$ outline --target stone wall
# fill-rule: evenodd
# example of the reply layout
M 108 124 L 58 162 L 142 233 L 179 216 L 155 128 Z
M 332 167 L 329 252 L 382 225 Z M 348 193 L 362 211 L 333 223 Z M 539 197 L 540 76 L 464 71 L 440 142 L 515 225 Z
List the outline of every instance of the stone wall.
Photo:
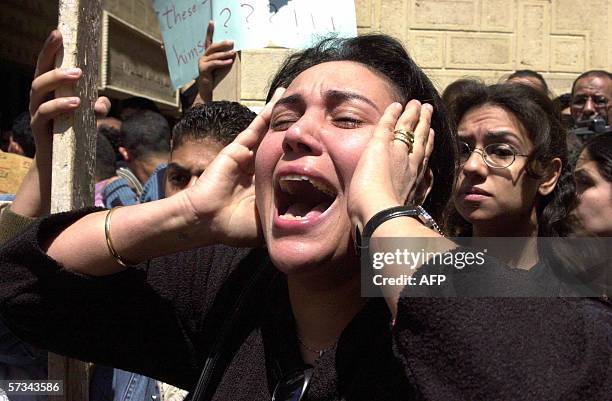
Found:
M 573 79 L 581 72 L 595 68 L 612 70 L 612 0 L 356 0 L 359 32 L 383 32 L 401 39 L 418 64 L 422 66 L 441 90 L 456 79 L 464 77 L 479 77 L 489 83 L 495 83 L 513 71 L 519 69 L 532 69 L 542 73 L 555 95 L 570 91 Z M 270 77 L 288 51 L 281 49 L 267 49 L 243 52 L 241 96 L 243 102 L 250 104 L 261 104 Z
M 402 40 L 418 63 L 423 67 L 441 91 L 452 81 L 462 77 L 479 77 L 490 83 L 496 82 L 516 69 L 533 69 L 542 72 L 554 94 L 560 94 L 570 90 L 571 83 L 578 73 L 593 68 L 612 70 L 612 0 L 356 0 L 359 33 L 382 32 L 390 34 Z M 39 48 L 52 24 L 39 22 L 28 24 L 18 23 L 24 18 L 14 11 L 23 7 L 25 14 L 32 13 L 32 18 L 49 15 L 45 20 L 51 20 L 58 1 L 45 2 L 48 6 L 41 10 L 39 2 L 34 0 L 7 0 L 8 11 L 2 18 L 11 29 L 0 29 L 0 35 L 5 45 L 0 47 L 0 55 L 9 60 L 33 66 Z M 262 105 L 270 78 L 289 51 L 285 49 L 270 48 L 261 50 L 243 52 L 241 74 L 241 99 L 245 104 Z M 156 38 L 160 38 L 159 27 L 150 0 L 103 0 L 103 8 Z M 18 28 L 32 25 L 36 30 L 24 34 Z

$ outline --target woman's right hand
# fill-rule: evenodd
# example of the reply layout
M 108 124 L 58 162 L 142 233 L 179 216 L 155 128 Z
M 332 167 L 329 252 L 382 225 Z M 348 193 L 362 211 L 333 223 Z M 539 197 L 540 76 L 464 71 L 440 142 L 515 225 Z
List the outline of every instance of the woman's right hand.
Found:
M 208 230 L 218 242 L 235 246 L 255 246 L 261 244 L 263 240 L 259 219 L 255 203 L 254 166 L 255 154 L 261 141 L 268 130 L 271 112 L 274 105 L 284 92 L 284 88 L 279 88 L 270 101 L 253 121 L 246 130 L 239 134 L 233 142 L 222 150 L 199 178 L 195 185 L 177 195 L 183 195 L 196 219 L 208 225 Z

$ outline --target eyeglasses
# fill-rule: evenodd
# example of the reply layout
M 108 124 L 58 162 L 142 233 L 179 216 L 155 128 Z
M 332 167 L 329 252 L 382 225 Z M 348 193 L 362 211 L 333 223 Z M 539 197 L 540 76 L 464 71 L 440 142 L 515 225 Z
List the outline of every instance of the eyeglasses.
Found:
M 272 401 L 301 401 L 306 392 L 313 373 L 313 369 L 310 365 L 306 365 L 302 368 L 290 373 L 281 378 L 275 387 L 272 397 Z
M 481 156 L 486 165 L 492 168 L 507 168 L 514 162 L 517 156 L 527 157 L 529 155 L 519 154 L 515 148 L 508 144 L 502 143 L 494 143 L 488 145 L 482 149 L 476 148 L 472 148 L 466 143 L 461 141 L 459 144 L 459 156 L 461 165 L 465 164 L 470 157 L 472 153 L 477 151 Z
M 576 95 L 572 100 L 572 106 L 579 108 L 584 108 L 589 98 L 591 99 L 595 108 L 604 108 L 608 105 L 608 100 L 605 96 L 599 95 Z

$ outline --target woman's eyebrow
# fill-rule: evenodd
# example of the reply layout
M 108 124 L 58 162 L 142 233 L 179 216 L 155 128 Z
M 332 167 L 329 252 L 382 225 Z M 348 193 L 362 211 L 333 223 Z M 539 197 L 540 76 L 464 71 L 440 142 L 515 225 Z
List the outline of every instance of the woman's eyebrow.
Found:
M 272 112 L 279 107 L 285 106 L 286 107 L 301 107 L 303 108 L 305 103 L 303 97 L 299 94 L 297 93 L 286 97 L 284 97 L 278 100 L 275 105 Z
M 523 144 L 521 140 L 517 135 L 512 132 L 508 131 L 502 131 L 504 130 L 500 131 L 491 131 L 487 132 L 487 137 L 492 139 L 499 140 L 504 139 L 510 137 L 510 138 L 514 138 L 518 143 Z
M 349 91 L 331 90 L 325 91 L 325 97 L 327 101 L 335 104 L 339 104 L 345 102 L 353 100 L 358 100 L 366 103 L 375 109 L 380 113 L 380 111 L 376 104 L 366 97 L 357 93 Z

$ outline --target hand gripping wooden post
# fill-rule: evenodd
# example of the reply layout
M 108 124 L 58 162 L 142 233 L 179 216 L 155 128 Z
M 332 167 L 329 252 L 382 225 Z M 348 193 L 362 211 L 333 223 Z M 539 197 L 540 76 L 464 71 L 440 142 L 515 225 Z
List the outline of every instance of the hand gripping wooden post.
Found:
M 93 205 L 93 175 L 95 163 L 96 133 L 96 126 L 93 106 L 97 98 L 98 54 L 101 9 L 101 0 L 59 0 L 58 28 L 63 36 L 63 51 L 58 52 L 55 66 L 61 68 L 78 67 L 82 69 L 83 75 L 76 86 L 68 86 L 56 89 L 56 96 L 79 96 L 82 104 L 73 115 L 55 119 L 53 129 L 54 136 L 53 147 L 51 203 L 51 212 L 55 213 Z M 85 363 L 49 353 L 49 378 L 64 381 L 64 395 L 49 397 L 54 401 L 87 401 L 89 384 L 87 367 Z

